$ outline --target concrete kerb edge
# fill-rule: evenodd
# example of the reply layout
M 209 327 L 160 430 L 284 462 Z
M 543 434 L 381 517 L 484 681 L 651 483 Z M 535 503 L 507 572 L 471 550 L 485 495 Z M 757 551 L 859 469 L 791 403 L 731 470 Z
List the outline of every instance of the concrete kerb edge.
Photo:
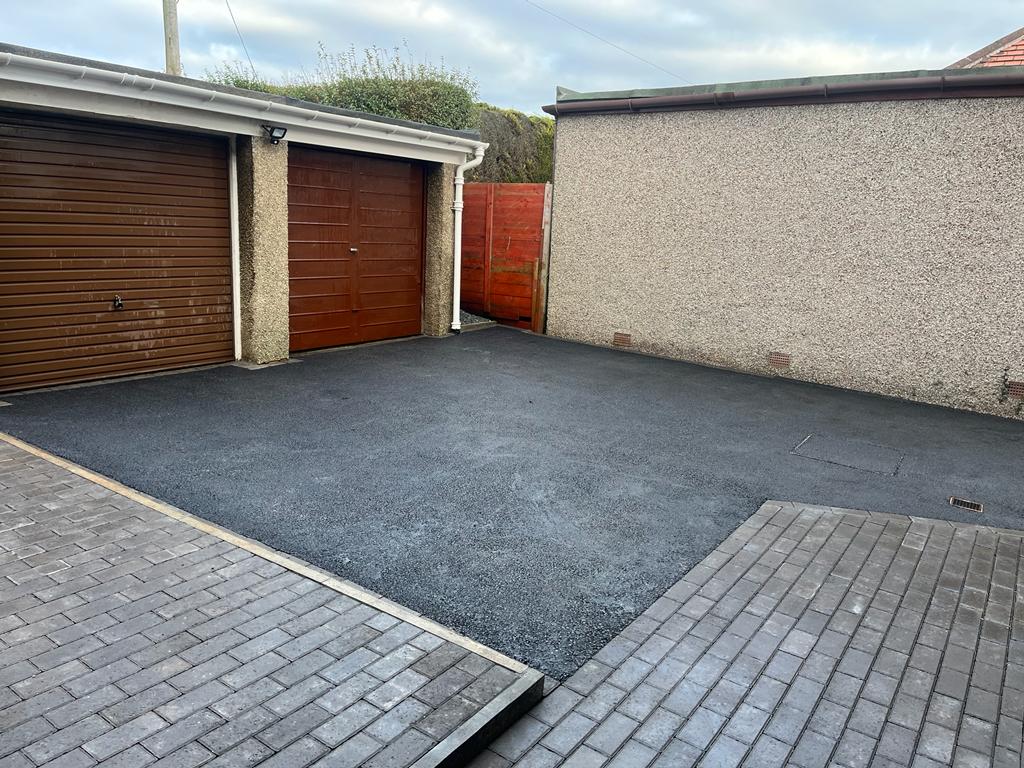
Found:
M 411 766 L 411 768 L 445 768 L 464 765 L 483 750 L 491 742 L 543 698 L 544 674 L 529 668 L 515 683 L 507 688 L 472 717 L 461 725 Z
M 921 523 L 933 526 L 946 526 L 959 530 L 971 530 L 984 529 L 1003 535 L 1024 538 L 1024 530 L 995 527 L 995 526 L 920 516 L 837 507 L 826 506 L 792 501 L 766 500 L 758 512 L 768 506 L 775 506 L 793 508 L 799 508 L 805 511 L 820 514 L 856 515 L 880 523 L 892 521 L 900 522 L 909 520 L 913 523 Z
M 386 598 L 301 560 L 279 552 L 259 542 L 202 519 L 105 476 L 95 472 L 1 431 L 0 440 L 151 509 L 225 541 L 358 601 L 438 636 L 481 656 L 517 674 L 542 676 L 524 664 L 442 625 Z

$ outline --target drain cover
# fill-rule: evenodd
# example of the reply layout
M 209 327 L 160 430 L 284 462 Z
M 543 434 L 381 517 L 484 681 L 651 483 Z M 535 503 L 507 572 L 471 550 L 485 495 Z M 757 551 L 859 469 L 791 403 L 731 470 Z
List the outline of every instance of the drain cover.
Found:
M 970 511 L 979 513 L 983 513 L 983 504 L 952 496 L 949 499 L 950 505 L 955 506 Z
M 810 434 L 791 451 L 792 454 L 814 460 L 883 475 L 896 475 L 904 458 L 904 454 L 896 448 L 855 439 L 839 438 L 816 434 Z

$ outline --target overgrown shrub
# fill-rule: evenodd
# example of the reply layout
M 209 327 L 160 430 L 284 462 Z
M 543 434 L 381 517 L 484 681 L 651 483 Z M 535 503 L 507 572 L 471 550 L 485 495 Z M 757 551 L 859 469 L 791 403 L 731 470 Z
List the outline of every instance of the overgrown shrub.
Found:
M 554 127 L 554 120 L 475 101 L 478 87 L 476 80 L 468 73 L 427 62 L 416 63 L 406 48 L 385 49 L 374 47 L 359 51 L 353 47 L 341 53 L 331 54 L 321 45 L 318 49 L 316 67 L 311 71 L 287 76 L 279 82 L 270 81 L 239 62 L 228 62 L 205 75 L 210 81 L 235 87 L 293 97 L 311 102 L 454 129 L 476 129 L 490 146 L 481 165 L 471 175 L 472 181 L 515 182 L 545 182 L 551 180 Z
M 552 177 L 554 122 L 551 118 L 528 115 L 518 111 L 481 103 L 475 106 L 473 123 L 480 133 L 482 140 L 490 144 L 482 164 L 470 174 L 470 180 L 475 181 L 514 183 L 532 182 L 537 183 L 550 181 Z
M 427 62 L 414 62 L 406 49 L 406 57 L 400 48 L 388 50 L 376 47 L 358 51 L 353 47 L 341 53 L 328 53 L 321 44 L 317 53 L 317 64 L 313 71 L 287 76 L 279 83 L 268 81 L 238 62 L 226 63 L 206 75 L 210 81 L 241 88 L 284 95 L 312 102 L 455 129 L 470 128 L 477 87 L 475 79 L 467 73 Z

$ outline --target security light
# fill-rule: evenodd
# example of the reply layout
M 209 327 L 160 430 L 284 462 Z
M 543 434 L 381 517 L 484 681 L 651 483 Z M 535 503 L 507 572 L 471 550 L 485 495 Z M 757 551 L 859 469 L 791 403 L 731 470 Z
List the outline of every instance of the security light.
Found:
M 267 135 L 271 143 L 276 145 L 284 138 L 287 132 L 286 128 L 278 126 L 262 125 L 261 127 Z

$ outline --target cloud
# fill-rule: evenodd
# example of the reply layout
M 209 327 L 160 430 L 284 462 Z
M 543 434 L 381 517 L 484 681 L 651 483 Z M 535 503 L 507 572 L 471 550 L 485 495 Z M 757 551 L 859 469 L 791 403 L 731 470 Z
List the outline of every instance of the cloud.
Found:
M 676 79 L 552 17 L 525 0 L 287 0 L 231 0 L 237 21 L 256 67 L 271 78 L 313 67 L 319 41 L 330 50 L 407 44 L 415 56 L 470 71 L 479 81 L 483 100 L 535 112 L 552 99 L 556 83 L 584 91 L 754 79 L 942 67 L 1024 24 L 1019 0 L 988 0 L 983 4 L 966 5 L 956 0 L 860 0 L 856 3 L 835 3 L 812 0 L 645 0 L 533 0 L 539 5 L 679 75 Z M 5 3 L 3 27 L 7 42 L 142 67 L 161 69 L 163 62 L 160 4 L 157 0 L 40 0 Z M 223 0 L 178 0 L 185 71 L 199 76 L 226 60 L 244 60 L 244 54 Z

